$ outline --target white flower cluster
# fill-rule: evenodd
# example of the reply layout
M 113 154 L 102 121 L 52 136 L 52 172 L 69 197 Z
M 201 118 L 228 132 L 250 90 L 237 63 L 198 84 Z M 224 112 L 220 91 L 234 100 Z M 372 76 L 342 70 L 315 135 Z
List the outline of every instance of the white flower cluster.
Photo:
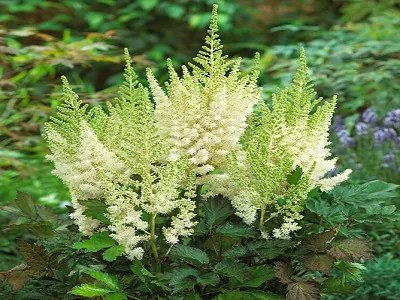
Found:
M 253 110 L 253 106 L 260 100 L 260 90 L 256 84 L 257 72 L 253 72 L 250 76 L 242 76 L 239 71 L 240 59 L 238 59 L 231 68 L 222 53 L 220 42 L 217 33 L 218 29 L 215 9 L 206 42 L 207 44 L 194 60 L 202 67 L 191 65 L 194 71 L 190 72 L 184 65 L 182 79 L 176 73 L 169 59 L 168 63 L 170 76 L 170 81 L 167 86 L 167 94 L 163 92 L 150 70 L 148 72 L 148 79 L 156 104 L 155 114 L 160 135 L 166 139 L 166 145 L 170 148 L 168 158 L 173 161 L 183 156 L 188 156 L 190 161 L 195 168 L 195 173 L 199 175 L 198 184 L 211 184 L 209 195 L 218 194 L 231 194 L 233 189 L 229 187 L 227 174 L 220 174 L 206 175 L 213 170 L 226 170 L 226 156 L 233 151 L 241 151 L 239 140 L 247 127 L 246 120 Z
M 54 162 L 56 168 L 53 173 L 62 179 L 68 185 L 73 199 L 72 204 L 75 211 L 69 216 L 75 220 L 81 232 L 86 235 L 91 235 L 100 224 L 99 221 L 84 215 L 85 207 L 84 200 L 97 199 L 102 197 L 104 193 L 100 181 L 100 173 L 109 172 L 114 173 L 123 173 L 128 172 L 127 169 L 121 161 L 99 141 L 92 129 L 88 126 L 87 122 L 82 120 L 80 123 L 80 144 L 78 149 L 73 158 L 67 156 L 62 152 L 62 148 L 57 148 L 53 149 L 53 153 L 47 157 Z M 53 140 L 57 139 L 58 142 L 64 143 L 64 139 L 60 135 L 52 131 L 48 131 L 48 138 Z

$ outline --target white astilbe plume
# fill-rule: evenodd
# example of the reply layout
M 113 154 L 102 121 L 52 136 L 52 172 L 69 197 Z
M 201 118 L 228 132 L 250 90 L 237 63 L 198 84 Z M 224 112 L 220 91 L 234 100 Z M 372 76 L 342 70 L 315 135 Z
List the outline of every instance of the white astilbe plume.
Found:
M 329 147 L 329 128 L 336 103 L 336 97 L 320 105 L 322 99 L 315 99 L 315 93 L 310 83 L 304 50 L 300 51 L 300 65 L 290 88 L 285 89 L 272 97 L 272 108 L 261 102 L 252 118 L 253 122 L 244 136 L 246 157 L 242 164 L 235 153 L 228 158 L 229 174 L 235 184 L 236 189 L 240 191 L 231 198 L 231 203 L 245 223 L 250 224 L 255 222 L 259 210 L 259 227 L 265 236 L 271 236 L 275 238 L 286 239 L 290 238 L 290 234 L 300 228 L 298 221 L 304 217 L 300 214 L 304 208 L 304 201 L 311 190 L 316 186 L 320 186 L 321 190 L 326 191 L 348 178 L 351 170 L 347 170 L 334 178 L 324 178 L 325 174 L 335 166 L 336 158 L 330 158 L 331 154 Z M 271 234 L 265 231 L 265 227 L 271 219 L 280 219 L 282 226 L 273 229 Z
M 193 220 L 195 216 L 194 211 L 196 207 L 196 203 L 192 200 L 196 197 L 195 182 L 195 174 L 191 174 L 188 179 L 187 186 L 192 187 L 185 193 L 184 197 L 177 201 L 177 207 L 179 207 L 179 212 L 176 216 L 172 217 L 171 227 L 164 227 L 163 232 L 167 243 L 174 245 L 179 241 L 179 237 L 187 237 L 191 235 L 194 231 L 193 227 L 198 223 Z
M 190 64 L 192 71 L 183 65 L 183 76 L 180 78 L 173 68 L 171 60 L 168 60 L 170 78 L 166 93 L 159 86 L 151 71 L 148 69 L 148 78 L 156 104 L 155 111 L 158 129 L 161 136 L 166 139 L 165 143 L 170 149 L 167 159 L 173 161 L 182 156 L 188 155 L 196 173 L 200 178 L 197 183 L 211 183 L 211 190 L 209 194 L 226 194 L 233 190 L 228 188 L 229 181 L 227 175 L 207 175 L 210 171 L 226 169 L 226 156 L 232 151 L 240 151 L 242 145 L 238 143 L 246 128 L 246 118 L 253 112 L 253 106 L 260 100 L 260 90 L 256 84 L 259 71 L 253 71 L 248 75 L 242 75 L 239 70 L 240 64 L 240 58 L 230 64 L 222 53 L 222 46 L 218 37 L 217 12 L 217 6 L 214 4 L 212 20 L 206 41 L 206 45 L 194 60 L 198 65 Z
M 53 118 L 52 121 L 46 124 L 46 137 L 49 142 L 52 154 L 46 157 L 55 163 L 55 167 L 54 174 L 62 179 L 64 183 L 68 186 L 72 196 L 72 204 L 75 210 L 70 216 L 79 227 L 81 232 L 85 235 L 91 235 L 100 224 L 98 220 L 85 216 L 84 212 L 86 208 L 84 204 L 85 200 L 102 198 L 103 192 L 98 174 L 100 169 L 103 172 L 126 172 L 127 170 L 121 161 L 98 140 L 92 129 L 88 126 L 85 106 L 82 107 L 77 95 L 71 90 L 65 77 L 63 77 L 64 89 L 64 105 L 59 108 L 58 118 Z

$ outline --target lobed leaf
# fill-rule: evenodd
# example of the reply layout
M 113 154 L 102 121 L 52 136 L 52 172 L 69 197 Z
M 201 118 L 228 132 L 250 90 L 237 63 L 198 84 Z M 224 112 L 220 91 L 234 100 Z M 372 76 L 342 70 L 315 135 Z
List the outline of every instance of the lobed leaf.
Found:
M 336 243 L 332 248 L 326 252 L 337 259 L 349 261 L 364 259 L 365 260 L 373 260 L 374 258 L 372 253 L 373 249 L 371 245 L 367 240 L 357 239 L 346 239 Z
M 200 266 L 205 265 L 209 263 L 209 258 L 207 254 L 203 251 L 189 246 L 183 245 L 176 245 L 172 251 L 172 255 L 180 259 L 189 264 L 191 264 L 199 267 Z
M 73 288 L 69 293 L 75 295 L 88 297 L 103 296 L 113 292 L 112 290 L 102 287 L 92 284 L 83 284 L 81 285 Z
M 287 291 L 286 299 L 291 300 L 317 300 L 321 299 L 321 296 L 320 291 L 318 287 L 311 283 L 305 282 L 297 282 L 295 283 L 290 283 L 287 287 Z
M 124 246 L 120 245 L 114 245 L 106 250 L 103 254 L 103 259 L 109 262 L 115 261 L 117 257 L 118 257 L 124 254 Z
M 98 232 L 91 236 L 90 239 L 85 240 L 78 242 L 71 246 L 71 248 L 76 249 L 84 249 L 86 253 L 87 252 L 96 252 L 103 249 L 111 247 L 115 245 L 115 241 L 111 238 L 107 232 Z
M 294 272 L 294 271 L 290 265 L 288 263 L 279 261 L 275 263 L 275 276 L 278 278 L 280 282 L 284 284 L 288 284 L 293 282 L 291 278 Z
M 114 275 L 113 275 L 96 270 L 92 269 L 93 270 L 88 270 L 84 271 L 85 273 L 89 275 L 93 278 L 103 283 L 109 288 L 112 290 L 116 291 L 120 291 L 121 287 L 118 278 Z
M 333 257 L 327 254 L 311 254 L 304 257 L 303 262 L 304 266 L 308 269 L 314 271 L 318 271 L 323 273 L 327 275 L 329 275 L 332 268 L 333 268 L 335 260 Z

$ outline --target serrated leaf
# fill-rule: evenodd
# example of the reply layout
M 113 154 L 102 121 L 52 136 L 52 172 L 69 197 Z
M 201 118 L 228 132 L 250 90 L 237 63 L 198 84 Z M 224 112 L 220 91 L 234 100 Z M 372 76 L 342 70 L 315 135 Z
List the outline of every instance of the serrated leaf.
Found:
M 215 197 L 205 201 L 205 206 L 207 214 L 206 213 L 207 224 L 210 226 L 216 226 L 223 222 L 225 220 L 235 212 L 230 203 L 228 200 L 221 197 Z
M 176 245 L 172 251 L 172 255 L 188 263 L 199 267 L 200 266 L 205 265 L 209 263 L 209 258 L 207 254 L 203 251 L 189 246 L 183 245 Z
M 218 275 L 214 273 L 210 272 L 205 274 L 200 275 L 197 279 L 197 283 L 203 286 L 203 287 L 208 285 L 211 286 L 216 286 L 220 281 L 220 279 Z
M 252 242 L 247 244 L 248 251 L 255 256 L 259 257 L 263 259 L 272 259 L 276 257 L 285 253 L 287 249 L 293 247 L 296 243 L 292 241 L 284 240 L 264 240 L 262 241 Z
M 45 252 L 45 248 L 42 246 L 37 245 L 24 242 L 25 241 L 20 241 L 18 244 L 19 251 L 21 255 L 29 266 L 35 271 L 42 271 L 47 269 L 48 265 L 48 258 Z
M 103 259 L 109 262 L 115 261 L 117 257 L 122 256 L 120 255 L 124 254 L 124 246 L 120 245 L 114 245 L 106 250 L 103 254 Z
M 28 266 L 24 264 L 22 264 L 15 267 L 7 272 L 3 275 L 3 281 L 5 278 L 10 285 L 13 291 L 21 290 L 30 279 L 30 275 L 27 271 Z M 2 280 L 0 280 L 0 285 L 2 282 Z
M 81 285 L 73 288 L 69 293 L 75 295 L 89 297 L 99 296 L 103 296 L 113 292 L 112 290 L 102 287 L 92 284 L 83 284 Z
M 248 247 L 242 246 L 236 246 L 222 253 L 222 257 L 227 258 L 236 258 L 243 257 L 247 255 L 249 255 L 247 248 Z
M 40 238 L 47 238 L 53 236 L 56 232 L 53 228 L 51 224 L 47 222 L 41 222 L 43 223 L 23 224 L 14 224 L 3 226 L 0 227 L 0 228 L 4 228 L 18 230 L 30 230 Z
M 265 282 L 271 280 L 276 277 L 275 276 L 275 272 L 273 267 L 266 265 L 261 265 L 263 266 L 259 266 L 251 267 L 249 271 L 249 279 L 244 282 L 244 283 L 239 286 L 242 287 L 251 287 L 255 288 L 260 286 L 261 285 Z
M 124 300 L 128 299 L 126 294 L 122 292 L 120 292 L 114 293 L 116 292 L 108 294 L 106 296 L 106 300 Z
M 397 197 L 396 189 L 400 186 L 394 184 L 376 180 L 375 181 L 371 181 L 361 185 L 342 186 L 338 186 L 331 191 L 334 197 L 340 201 L 349 202 L 351 203 L 355 201 L 359 200 L 365 203 L 370 202 L 367 200 L 382 200 L 384 201 L 390 198 Z
M 304 266 L 308 269 L 314 271 L 318 271 L 323 273 L 327 275 L 329 275 L 331 270 L 333 267 L 335 260 L 332 256 L 325 254 L 309 254 L 311 255 L 306 255 L 303 260 Z
M 287 286 L 287 290 L 288 292 L 286 296 L 287 300 L 317 300 L 321 299 L 321 296 L 319 288 L 313 284 L 306 282 L 297 282 L 295 283 L 291 283 Z
M 105 215 L 107 212 L 107 208 L 106 204 L 102 201 L 96 200 L 87 200 L 89 201 L 85 201 L 85 207 L 87 207 L 84 212 L 84 215 L 89 216 L 95 218 L 103 223 L 107 225 L 111 225 L 110 221 Z
M 23 192 L 19 191 L 17 191 L 15 202 L 19 209 L 24 213 L 30 218 L 34 220 L 35 219 L 37 218 L 37 214 L 35 202 L 33 198 L 29 195 Z
M 143 284 L 143 289 L 146 291 L 151 292 L 157 283 L 153 284 L 152 280 L 155 276 L 148 271 L 140 260 L 136 259 L 132 262 L 132 263 L 130 268 L 133 273 L 137 276 Z
M 233 278 L 242 283 L 249 279 L 249 267 L 245 264 L 239 261 L 233 260 L 224 260 L 220 262 L 214 267 L 214 268 L 216 272 L 224 276 L 231 278 Z
M 274 294 L 270 292 L 266 292 L 257 290 L 253 290 L 243 291 L 236 290 L 232 291 L 226 291 L 219 295 L 216 299 L 217 300 L 282 300 L 286 299 L 283 296 Z
M 294 185 L 298 183 L 302 176 L 303 172 L 303 171 L 301 167 L 297 165 L 295 169 L 287 177 L 287 181 L 289 184 Z
M 335 267 L 341 271 L 342 271 L 343 275 L 342 283 L 343 282 L 358 282 L 362 281 L 362 272 L 367 270 L 367 268 L 363 265 L 359 263 L 348 262 L 344 261 L 340 261 L 340 262 L 335 263 Z
M 107 232 L 98 232 L 91 236 L 90 239 L 78 242 L 71 246 L 71 248 L 76 249 L 84 249 L 86 253 L 87 252 L 96 252 L 102 249 L 108 248 L 116 244 L 112 238 L 111 238 Z
M 291 278 L 294 272 L 294 271 L 291 266 L 287 263 L 283 262 L 276 262 L 275 265 L 275 275 L 279 280 L 280 282 L 284 284 L 288 284 L 293 282 Z
M 321 292 L 327 294 L 334 294 L 338 293 L 343 294 L 347 294 L 349 295 L 353 293 L 357 287 L 357 286 L 348 283 L 342 282 L 344 281 L 340 278 L 329 278 L 323 282 L 322 285 Z
M 106 273 L 93 269 L 89 270 L 86 270 L 83 272 L 89 275 L 93 278 L 103 283 L 109 288 L 114 291 L 120 291 L 121 289 L 120 284 L 118 278 L 114 275 Z
M 334 239 L 339 229 L 340 228 L 336 227 L 331 230 L 320 233 L 314 236 L 309 241 L 307 245 L 308 249 L 315 252 L 323 252 L 327 250 L 330 246 L 330 244 Z
M 192 268 L 179 268 L 170 273 L 165 273 L 165 278 L 169 280 L 169 285 L 172 286 L 175 293 L 180 292 L 186 290 L 193 290 L 194 286 L 197 282 L 198 277 L 199 275 L 197 270 Z
M 360 259 L 369 260 L 373 260 L 374 258 L 372 253 L 373 249 L 371 245 L 367 240 L 357 239 L 346 239 L 336 243 L 332 248 L 326 252 L 337 259 L 349 261 L 360 260 Z
M 215 232 L 217 235 L 221 235 L 228 236 L 233 238 L 242 237 L 251 237 L 255 235 L 255 229 L 251 227 L 244 224 L 237 224 L 227 223 L 217 228 Z

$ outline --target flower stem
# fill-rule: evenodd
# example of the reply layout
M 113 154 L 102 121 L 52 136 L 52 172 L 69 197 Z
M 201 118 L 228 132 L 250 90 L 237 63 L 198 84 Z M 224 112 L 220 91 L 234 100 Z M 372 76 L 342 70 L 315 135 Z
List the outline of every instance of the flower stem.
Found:
M 161 271 L 161 265 L 160 265 L 158 252 L 156 244 L 155 229 L 156 226 L 155 221 L 157 215 L 156 213 L 152 213 L 151 216 L 151 226 L 150 237 L 152 250 L 155 261 L 156 269 L 156 270 L 159 274 Z

